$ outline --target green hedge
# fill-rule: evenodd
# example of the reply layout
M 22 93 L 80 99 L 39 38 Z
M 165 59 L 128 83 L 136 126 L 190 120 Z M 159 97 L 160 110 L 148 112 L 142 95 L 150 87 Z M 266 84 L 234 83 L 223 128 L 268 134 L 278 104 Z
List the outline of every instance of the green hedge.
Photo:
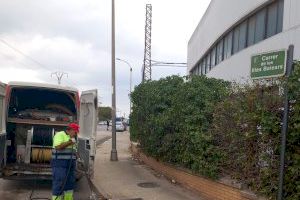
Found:
M 216 178 L 218 174 L 218 162 L 220 158 L 220 154 L 214 147 L 212 138 L 208 133 L 212 119 L 215 105 L 227 96 L 229 91 L 229 83 L 219 80 L 196 76 L 188 81 L 184 78 L 173 76 L 158 81 L 154 81 L 139 85 L 132 94 L 133 110 L 131 117 L 131 140 L 138 140 L 146 153 L 161 160 L 177 164 L 209 177 Z
M 281 123 L 283 111 L 283 104 L 282 89 L 285 84 L 284 80 L 273 80 L 273 82 L 258 83 L 240 86 L 231 84 L 221 80 L 199 76 L 195 76 L 188 79 L 176 76 L 172 76 L 161 80 L 148 82 L 138 85 L 132 94 L 133 110 L 131 117 L 131 140 L 138 141 L 145 153 L 162 161 L 190 169 L 196 173 L 214 179 L 227 175 L 239 180 L 254 191 L 265 195 L 274 200 L 277 195 L 279 163 Z M 292 200 L 300 199 L 300 102 L 300 68 L 298 63 L 288 84 L 290 88 L 291 109 L 287 142 L 285 188 L 285 199 Z

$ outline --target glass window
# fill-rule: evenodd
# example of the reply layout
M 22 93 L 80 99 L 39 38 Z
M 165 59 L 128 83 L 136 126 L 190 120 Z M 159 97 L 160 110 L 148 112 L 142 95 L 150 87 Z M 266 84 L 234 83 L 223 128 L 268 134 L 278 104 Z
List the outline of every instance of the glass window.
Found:
M 255 30 L 256 18 L 255 16 L 251 16 L 253 17 L 249 18 L 248 22 L 248 26 L 247 41 L 247 46 L 250 46 L 254 44 L 255 42 Z
M 216 47 L 214 47 L 211 52 L 211 68 L 213 68 L 215 66 L 216 62 Z
M 255 38 L 255 43 L 259 43 L 258 42 L 263 40 L 265 37 L 266 18 L 266 9 L 262 9 L 264 10 L 259 11 L 256 16 L 256 21 Z
M 204 57 L 203 63 L 203 67 L 204 73 L 205 75 L 207 73 L 206 68 L 207 62 L 206 58 L 207 60 L 207 57 Z
M 206 73 L 208 73 L 210 71 L 211 67 L 211 63 L 210 59 L 211 59 L 210 53 L 209 53 L 206 58 Z
M 239 40 L 238 47 L 239 51 L 245 48 L 246 48 L 246 44 L 247 32 L 247 21 L 244 21 L 240 26 L 239 24 L 240 29 L 239 27 Z
M 216 64 L 219 64 L 223 59 L 223 39 L 219 41 L 217 45 Z
M 205 58 L 203 60 L 202 69 L 204 76 L 206 73 L 206 62 Z
M 278 4 L 276 3 L 271 4 L 268 8 L 267 13 L 267 31 L 266 36 L 267 38 L 272 36 L 276 34 L 277 18 L 277 6 Z
M 237 27 L 234 29 L 233 36 L 233 53 L 234 55 L 237 51 L 238 53 L 239 41 L 239 27 Z
M 276 33 L 282 32 L 283 24 L 283 18 L 284 6 L 284 2 L 283 0 L 279 0 L 278 3 L 277 19 L 277 28 Z
M 224 59 L 229 58 L 232 54 L 232 39 L 233 33 L 231 32 L 233 31 L 229 32 L 226 36 L 224 40 Z
M 205 64 L 203 59 L 202 58 L 201 65 L 201 74 L 204 75 L 205 73 Z
M 199 62 L 197 65 L 197 75 L 201 75 L 201 68 L 199 67 L 201 67 Z

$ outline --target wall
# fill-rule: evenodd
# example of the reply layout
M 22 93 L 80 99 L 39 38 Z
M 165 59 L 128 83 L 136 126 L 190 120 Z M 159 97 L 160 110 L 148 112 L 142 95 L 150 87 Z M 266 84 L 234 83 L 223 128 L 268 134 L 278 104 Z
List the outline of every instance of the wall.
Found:
M 212 1 L 205 14 L 198 25 L 191 38 L 188 45 L 188 73 L 198 61 L 220 36 L 231 27 L 243 18 L 259 8 L 272 1 L 264 0 L 253 0 L 249 1 L 231 0 L 222 1 L 220 0 L 212 0 Z M 251 46 L 243 50 L 222 62 L 209 72 L 207 76 L 211 77 L 222 78 L 228 80 L 242 80 L 240 79 L 249 77 L 250 71 L 250 59 L 251 55 L 261 52 L 287 48 L 289 44 L 295 44 L 295 58 L 300 60 L 300 54 L 298 46 L 300 45 L 300 40 L 297 36 L 300 32 L 300 15 L 299 11 L 300 5 L 300 0 L 284 0 L 284 7 L 283 32 L 265 40 L 253 46 Z
M 294 55 L 294 59 L 300 59 L 300 37 L 298 37 L 300 34 L 300 27 L 294 29 L 278 34 L 255 45 L 249 47 L 241 51 L 220 63 L 207 74 L 208 77 L 221 78 L 225 80 L 241 82 L 245 81 L 250 78 L 251 55 L 256 54 L 259 52 L 266 52 L 279 49 L 287 49 L 290 43 L 295 45 Z
M 188 49 L 188 65 L 189 71 L 191 66 L 194 66 L 199 59 L 208 49 L 223 33 L 237 22 L 243 17 L 258 7 L 269 1 L 267 0 L 253 0 L 249 1 L 233 0 L 212 0 L 206 12 L 198 25 L 191 38 L 189 42 Z

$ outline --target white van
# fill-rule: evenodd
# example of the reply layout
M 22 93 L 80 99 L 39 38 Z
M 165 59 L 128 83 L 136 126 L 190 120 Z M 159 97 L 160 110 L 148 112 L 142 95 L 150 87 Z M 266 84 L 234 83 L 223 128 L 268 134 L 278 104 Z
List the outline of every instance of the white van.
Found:
M 80 132 L 78 136 L 78 151 L 81 158 L 84 162 L 84 167 L 77 171 L 77 175 L 80 176 L 80 171 L 88 172 L 92 177 L 94 166 L 94 162 L 96 151 L 97 100 L 97 90 L 83 91 L 79 100 L 79 94 L 76 88 L 40 83 L 10 82 L 6 85 L 0 82 L 0 177 L 8 179 L 31 179 L 35 178 L 44 179 L 51 179 L 52 172 L 50 164 L 52 143 L 54 134 L 58 131 L 65 130 L 66 126 L 71 122 L 79 122 L 80 128 Z

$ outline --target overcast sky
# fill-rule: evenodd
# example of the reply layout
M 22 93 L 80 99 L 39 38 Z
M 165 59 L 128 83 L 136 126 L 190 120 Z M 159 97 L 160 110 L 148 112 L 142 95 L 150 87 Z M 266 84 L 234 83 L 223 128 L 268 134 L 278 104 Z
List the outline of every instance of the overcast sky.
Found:
M 63 77 L 62 84 L 77 87 L 80 91 L 94 88 L 98 89 L 101 105 L 111 106 L 111 0 L 0 0 L 0 81 L 6 83 L 10 81 L 24 81 L 57 83 L 56 79 L 50 76 L 52 72 L 61 71 L 68 73 L 68 77 Z M 138 85 L 141 81 L 141 69 L 143 61 L 144 43 L 145 9 L 146 3 L 152 3 L 152 59 L 160 61 L 181 62 L 186 62 L 188 41 L 211 0 L 115 0 L 116 10 L 116 57 L 126 60 L 133 66 L 133 84 Z M 116 61 L 117 107 L 117 115 L 128 115 L 129 109 L 129 67 L 124 63 Z M 152 67 L 152 78 L 157 79 L 174 74 L 186 75 L 186 68 Z M 25 57 L 22 53 L 30 57 Z

